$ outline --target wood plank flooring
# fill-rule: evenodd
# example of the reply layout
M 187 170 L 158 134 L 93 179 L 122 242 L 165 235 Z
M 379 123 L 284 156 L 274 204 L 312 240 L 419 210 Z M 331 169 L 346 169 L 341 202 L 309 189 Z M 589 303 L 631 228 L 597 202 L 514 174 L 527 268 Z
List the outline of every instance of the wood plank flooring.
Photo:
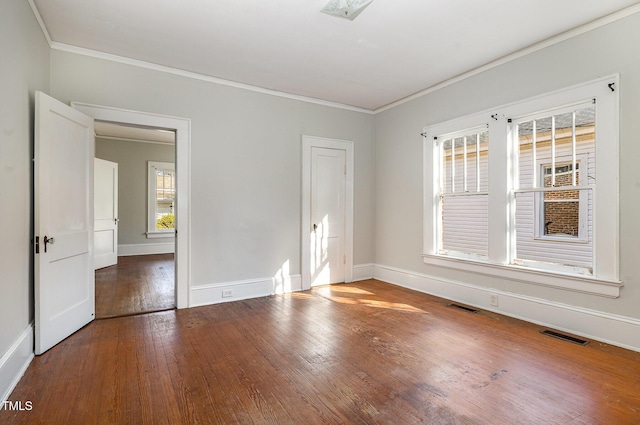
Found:
M 157 255 L 127 256 L 117 258 L 119 264 L 96 270 L 95 274 L 96 308 L 96 318 L 103 318 L 116 317 L 155 311 L 170 309 L 175 307 L 174 260 L 174 254 L 159 254 Z
M 32 362 L 9 400 L 32 403 L 32 411 L 0 411 L 0 424 L 442 424 L 574 424 L 640 424 L 640 354 L 597 342 L 581 346 L 539 334 L 541 327 L 487 312 L 473 314 L 449 307 L 448 301 L 373 280 L 349 284 L 321 287 L 308 291 L 195 308 L 95 321 Z

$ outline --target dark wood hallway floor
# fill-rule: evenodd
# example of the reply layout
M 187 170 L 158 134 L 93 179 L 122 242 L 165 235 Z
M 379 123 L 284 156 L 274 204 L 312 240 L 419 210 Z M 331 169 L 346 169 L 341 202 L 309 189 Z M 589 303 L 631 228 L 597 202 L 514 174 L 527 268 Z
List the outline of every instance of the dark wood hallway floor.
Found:
M 96 319 L 109 318 L 170 309 L 175 307 L 174 260 L 174 254 L 160 254 L 156 255 L 128 256 L 119 257 L 117 265 L 111 266 L 96 270 L 95 277 L 96 305 Z
M 32 424 L 434 424 L 540 425 L 569 424 L 637 425 L 640 421 L 640 354 L 597 342 L 581 346 L 539 334 L 541 327 L 484 311 L 473 314 L 450 307 L 448 301 L 374 280 L 318 288 L 308 291 L 188 309 L 95 321 L 33 361 L 9 399 L 32 403 L 29 411 L 0 411 L 1 425 Z

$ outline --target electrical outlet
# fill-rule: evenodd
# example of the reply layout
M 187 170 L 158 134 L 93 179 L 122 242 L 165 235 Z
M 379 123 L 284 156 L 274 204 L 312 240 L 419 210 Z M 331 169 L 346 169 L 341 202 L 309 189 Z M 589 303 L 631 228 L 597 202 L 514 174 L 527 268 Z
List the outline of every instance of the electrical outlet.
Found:
M 491 294 L 490 297 L 490 302 L 491 306 L 493 306 L 497 307 L 499 304 L 498 299 L 498 295 L 496 294 Z
M 222 297 L 225 298 L 232 297 L 233 295 L 233 291 L 230 289 L 226 289 L 222 290 Z

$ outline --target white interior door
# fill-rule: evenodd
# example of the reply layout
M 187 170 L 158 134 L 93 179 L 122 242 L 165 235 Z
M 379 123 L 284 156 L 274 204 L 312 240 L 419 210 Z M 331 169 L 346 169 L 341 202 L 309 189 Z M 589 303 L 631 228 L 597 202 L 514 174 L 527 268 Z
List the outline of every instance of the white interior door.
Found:
M 94 160 L 94 268 L 97 269 L 117 264 L 118 248 L 118 163 L 96 158 Z
M 93 254 L 93 190 L 94 138 L 93 119 L 40 92 L 36 92 L 35 118 L 34 181 L 35 258 L 34 262 L 35 292 L 35 354 L 41 354 L 92 320 L 95 312 Z
M 311 221 L 312 225 L 311 242 L 311 286 L 345 282 L 345 231 L 346 201 L 345 197 L 346 189 L 346 154 L 344 150 L 316 147 L 311 147 Z

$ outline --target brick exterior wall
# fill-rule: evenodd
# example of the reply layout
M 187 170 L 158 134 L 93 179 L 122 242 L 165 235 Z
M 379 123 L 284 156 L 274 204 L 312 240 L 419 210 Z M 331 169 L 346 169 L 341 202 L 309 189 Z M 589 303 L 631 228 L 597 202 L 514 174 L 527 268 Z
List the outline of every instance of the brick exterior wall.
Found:
M 551 235 L 560 233 L 578 237 L 579 221 L 579 191 L 553 191 L 544 193 L 544 220 L 545 225 L 544 235 Z M 568 173 L 556 174 L 555 187 L 571 186 L 572 180 L 572 172 L 566 172 Z M 551 187 L 551 175 L 545 175 L 544 182 L 544 187 Z M 579 181 L 579 172 L 576 172 L 576 181 Z

